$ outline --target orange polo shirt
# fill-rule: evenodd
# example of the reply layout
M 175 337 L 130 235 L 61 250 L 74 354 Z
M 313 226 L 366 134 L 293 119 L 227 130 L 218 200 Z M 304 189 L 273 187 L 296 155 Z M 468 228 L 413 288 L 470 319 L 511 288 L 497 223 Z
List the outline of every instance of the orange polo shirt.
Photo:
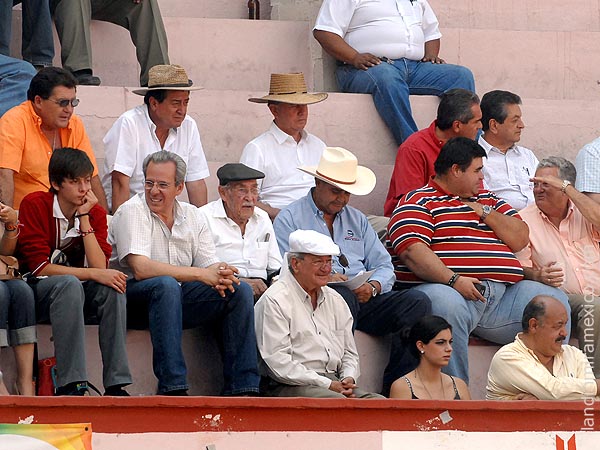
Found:
M 9 110 L 0 119 L 0 168 L 10 169 L 14 171 L 14 191 L 13 208 L 18 209 L 22 200 L 27 194 L 37 191 L 48 191 L 50 187 L 48 172 L 48 164 L 53 151 L 52 147 L 41 130 L 42 119 L 37 115 L 30 101 L 26 101 L 21 104 Z M 98 174 L 96 160 L 82 121 L 79 117 L 73 114 L 66 128 L 59 129 L 60 143 L 56 146 L 70 147 L 82 150 L 87 154 L 94 166 L 94 176 Z

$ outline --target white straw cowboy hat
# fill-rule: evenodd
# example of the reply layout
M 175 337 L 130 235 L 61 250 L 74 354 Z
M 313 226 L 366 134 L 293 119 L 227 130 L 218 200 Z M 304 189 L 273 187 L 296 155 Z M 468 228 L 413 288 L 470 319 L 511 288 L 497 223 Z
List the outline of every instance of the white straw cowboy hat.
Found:
M 134 90 L 132 92 L 138 95 L 145 95 L 148 91 L 157 90 L 174 90 L 191 91 L 203 89 L 201 86 L 193 87 L 193 82 L 188 77 L 184 68 L 178 65 L 156 65 L 149 69 L 149 76 L 148 87 Z
M 269 94 L 260 98 L 253 98 L 247 99 L 251 102 L 258 103 L 276 102 L 280 103 L 306 105 L 320 102 L 324 100 L 328 97 L 328 93 L 307 93 L 307 88 L 303 73 L 289 73 L 285 74 L 271 74 Z
M 373 190 L 376 184 L 376 177 L 373 171 L 366 167 L 358 165 L 357 159 L 352 153 L 345 149 L 340 147 L 326 147 L 322 155 L 317 167 L 309 166 L 298 167 L 298 169 L 311 175 L 327 183 L 335 186 L 351 194 L 358 195 L 367 195 Z

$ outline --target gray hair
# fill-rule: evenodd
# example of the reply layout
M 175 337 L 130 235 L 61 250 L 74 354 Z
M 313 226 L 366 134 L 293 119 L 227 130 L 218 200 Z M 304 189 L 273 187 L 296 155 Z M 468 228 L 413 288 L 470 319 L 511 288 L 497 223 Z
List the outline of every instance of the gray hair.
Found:
M 558 170 L 558 177 L 564 180 L 568 180 L 573 184 L 575 184 L 576 178 L 576 169 L 574 165 L 568 160 L 562 157 L 558 156 L 551 156 L 540 161 L 537 167 L 537 170 L 544 168 L 551 168 L 556 167 Z
M 305 253 L 297 252 L 288 252 L 288 267 L 290 271 L 290 273 L 294 273 L 292 268 L 291 261 L 292 258 L 297 258 L 295 259 L 303 260 L 305 257 Z
M 146 157 L 143 162 L 143 173 L 145 178 L 149 163 L 159 164 L 169 162 L 173 162 L 176 167 L 175 182 L 177 186 L 183 183 L 185 179 L 187 167 L 185 161 L 178 155 L 172 152 L 162 150 L 151 154 Z

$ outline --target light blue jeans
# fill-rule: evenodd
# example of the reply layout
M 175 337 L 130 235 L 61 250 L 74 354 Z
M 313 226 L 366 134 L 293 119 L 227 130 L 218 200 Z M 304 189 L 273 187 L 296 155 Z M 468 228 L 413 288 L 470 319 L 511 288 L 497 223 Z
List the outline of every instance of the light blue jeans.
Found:
M 432 95 L 439 96 L 452 88 L 462 88 L 475 92 L 475 85 L 472 72 L 467 68 L 461 66 L 449 64 L 435 64 L 428 62 L 422 62 L 401 58 L 384 62 L 365 71 L 357 69 L 347 64 L 337 67 L 336 74 L 338 86 L 343 92 L 354 93 L 367 93 L 372 94 L 376 109 L 390 130 L 399 145 L 409 136 L 417 130 L 417 126 L 412 116 L 412 112 L 409 100 L 409 95 Z
M 513 285 L 506 285 L 501 283 L 489 281 L 480 281 L 486 287 L 484 295 L 486 302 L 465 300 L 460 293 L 453 288 L 443 284 L 431 283 L 426 283 L 414 288 L 427 294 L 431 300 L 432 306 L 432 314 L 445 318 L 453 327 L 453 352 L 448 367 L 443 371 L 451 375 L 456 376 L 468 382 L 468 345 L 469 335 L 473 333 L 489 341 L 503 345 L 512 342 L 517 334 L 522 330 L 521 322 L 524 309 L 528 302 L 537 295 L 546 295 L 558 299 L 566 308 L 569 318 L 566 328 L 570 333 L 570 308 L 567 295 L 560 290 L 534 281 L 524 280 Z
M 0 117 L 8 110 L 26 100 L 27 96 L 27 92 L 31 80 L 36 73 L 35 69 L 27 62 L 6 56 L 0 54 Z

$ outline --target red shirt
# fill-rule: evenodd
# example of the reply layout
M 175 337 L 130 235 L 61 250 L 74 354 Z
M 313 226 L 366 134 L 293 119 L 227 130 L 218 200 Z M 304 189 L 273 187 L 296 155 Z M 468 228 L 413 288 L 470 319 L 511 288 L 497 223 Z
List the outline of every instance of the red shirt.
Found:
M 435 134 L 436 120 L 428 128 L 415 132 L 405 141 L 401 144 L 398 150 L 387 196 L 384 206 L 384 215 L 390 217 L 401 196 L 411 191 L 425 186 L 435 174 L 434 163 L 438 156 L 445 141 L 440 140 Z
M 523 270 L 519 261 L 509 247 L 497 237 L 496 233 L 483 222 L 475 211 L 461 201 L 458 197 L 444 191 L 435 181 L 431 180 L 427 186 L 412 192 L 401 200 L 388 225 L 389 235 L 394 254 L 399 255 L 410 246 L 418 242 L 426 244 L 448 268 L 459 274 L 480 279 L 513 284 L 523 279 Z M 515 210 L 507 203 L 488 191 L 482 190 L 471 200 L 490 206 L 500 213 L 520 218 Z M 393 256 L 397 280 L 404 283 L 424 283 L 399 260 L 398 256 Z

